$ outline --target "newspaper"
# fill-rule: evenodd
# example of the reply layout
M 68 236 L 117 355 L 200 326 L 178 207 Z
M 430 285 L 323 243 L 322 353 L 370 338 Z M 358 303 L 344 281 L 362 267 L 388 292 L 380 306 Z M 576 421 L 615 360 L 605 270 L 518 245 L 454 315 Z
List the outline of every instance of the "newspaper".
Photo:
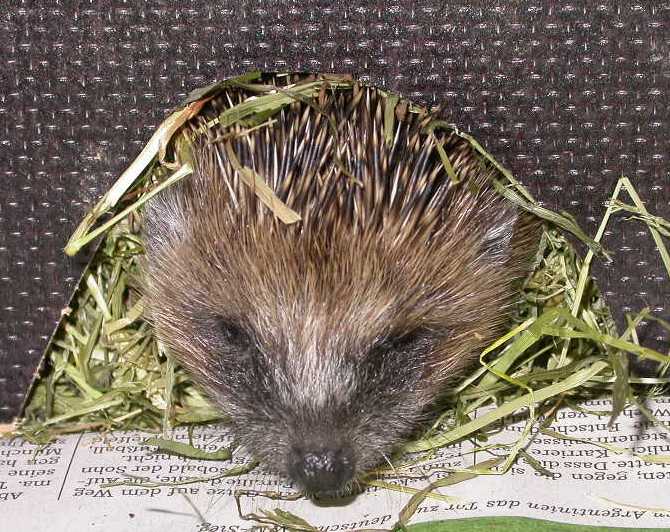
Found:
M 195 460 L 156 452 L 156 448 L 145 444 L 147 433 L 117 432 L 105 435 L 89 433 L 64 437 L 43 449 L 20 439 L 0 440 L 0 508 L 4 530 L 122 530 L 145 531 L 168 530 L 226 532 L 256 530 L 259 523 L 241 518 L 233 495 L 240 490 L 292 494 L 297 490 L 289 480 L 269 474 L 259 467 L 241 476 L 221 476 L 229 469 L 249 462 L 249 458 L 238 451 L 229 462 Z M 583 412 L 605 412 L 610 406 L 608 400 L 583 402 L 582 411 L 566 409 L 559 411 L 551 428 L 555 433 L 537 432 L 527 452 L 531 462 L 535 460 L 548 471 L 543 474 L 522 457 L 506 474 L 481 476 L 437 490 L 450 500 L 425 499 L 412 519 L 411 524 L 434 520 L 491 516 L 522 516 L 568 523 L 608 526 L 662 528 L 670 525 L 670 437 L 666 428 L 652 425 L 634 408 L 627 408 L 610 429 L 607 416 Z M 307 500 L 287 501 L 248 495 L 240 498 L 243 515 L 281 508 L 304 519 L 315 528 L 329 532 L 362 529 L 391 529 L 411 495 L 372 486 L 366 493 L 341 501 L 316 504 Z M 473 443 L 465 441 L 439 450 L 429 461 L 417 468 L 419 478 L 391 480 L 406 486 L 420 488 L 446 474 L 445 470 L 465 468 L 491 458 L 491 453 L 473 452 Z M 199 429 L 192 435 L 195 446 L 213 452 L 231 443 L 225 427 L 214 426 Z M 514 442 L 525 425 L 523 418 L 511 418 L 489 442 Z M 647 407 L 662 422 L 670 422 L 670 397 L 648 402 Z M 186 442 L 189 436 L 185 430 L 174 430 L 173 439 Z M 573 438 L 587 439 L 602 445 L 589 444 Z M 201 477 L 201 482 L 183 483 Z

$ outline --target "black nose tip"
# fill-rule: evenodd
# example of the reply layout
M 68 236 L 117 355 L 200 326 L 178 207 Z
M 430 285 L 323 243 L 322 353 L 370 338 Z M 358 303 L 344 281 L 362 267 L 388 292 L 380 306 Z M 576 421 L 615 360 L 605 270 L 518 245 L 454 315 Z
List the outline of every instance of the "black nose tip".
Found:
M 321 448 L 293 449 L 289 462 L 289 474 L 308 491 L 314 493 L 339 491 L 354 475 L 354 463 L 353 454 L 348 447 L 339 447 L 337 448 Z

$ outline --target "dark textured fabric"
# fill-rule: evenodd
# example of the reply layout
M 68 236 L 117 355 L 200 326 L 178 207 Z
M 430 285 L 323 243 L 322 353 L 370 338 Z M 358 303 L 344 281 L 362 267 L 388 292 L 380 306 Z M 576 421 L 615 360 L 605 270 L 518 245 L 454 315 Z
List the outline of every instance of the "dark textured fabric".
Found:
M 631 177 L 651 212 L 670 217 L 668 92 L 670 77 L 670 5 L 666 2 L 543 1 L 527 2 L 475 2 L 303 2 L 71 1 L 10 1 L 0 7 L 0 418 L 8 419 L 17 414 L 40 356 L 88 256 L 67 259 L 61 252 L 65 241 L 87 209 L 132 160 L 167 113 L 193 88 L 251 69 L 349 72 L 423 103 L 446 103 L 447 118 L 471 132 L 549 207 L 568 210 L 593 234 L 617 178 L 622 174 Z M 595 274 L 621 322 L 623 313 L 649 305 L 668 320 L 669 281 L 650 237 L 642 223 L 614 221 L 604 242 L 613 252 L 612 264 L 595 263 Z M 651 324 L 640 329 L 647 345 L 668 349 L 662 331 Z

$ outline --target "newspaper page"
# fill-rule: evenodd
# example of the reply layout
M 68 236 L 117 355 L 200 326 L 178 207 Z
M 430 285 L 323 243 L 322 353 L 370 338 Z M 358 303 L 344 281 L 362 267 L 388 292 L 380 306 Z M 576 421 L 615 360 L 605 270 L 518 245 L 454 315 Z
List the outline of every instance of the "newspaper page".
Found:
M 156 452 L 156 448 L 145 444 L 147 433 L 119 432 L 103 435 L 92 433 L 67 436 L 42 449 L 20 439 L 0 440 L 0 508 L 4 530 L 131 530 L 135 531 L 178 530 L 200 532 L 257 530 L 258 522 L 241 519 L 234 496 L 238 490 L 273 491 L 288 495 L 297 491 L 291 482 L 257 468 L 241 476 L 222 476 L 228 469 L 248 463 L 249 458 L 238 452 L 228 461 L 195 460 Z M 568 523 L 608 526 L 661 528 L 670 526 L 670 436 L 664 426 L 654 426 L 634 408 L 627 408 L 610 429 L 607 416 L 583 412 L 608 411 L 609 401 L 584 402 L 582 411 L 567 409 L 559 411 L 549 433 L 538 432 L 526 452 L 506 474 L 481 476 L 437 490 L 451 501 L 425 499 L 410 522 L 486 516 L 530 517 Z M 327 532 L 362 529 L 391 529 L 411 495 L 372 486 L 368 491 L 352 498 L 326 503 L 315 503 L 301 498 L 295 501 L 273 500 L 259 496 L 240 497 L 243 515 L 281 508 L 297 515 L 319 530 Z M 472 442 L 462 442 L 440 449 L 430 461 L 417 466 L 418 478 L 388 480 L 418 489 L 448 473 L 444 470 L 464 468 L 492 457 L 489 453 L 473 452 Z M 214 451 L 231 443 L 225 427 L 214 426 L 195 430 L 193 444 L 207 451 Z M 491 440 L 503 443 L 516 441 L 525 420 L 511 418 Z M 661 422 L 670 422 L 670 397 L 648 402 L 647 407 Z M 189 436 L 185 430 L 175 430 L 172 438 L 186 442 Z M 542 474 L 528 463 L 535 461 L 547 470 Z M 600 445 L 591 444 L 574 438 L 587 439 Z M 184 483 L 199 478 L 200 482 Z

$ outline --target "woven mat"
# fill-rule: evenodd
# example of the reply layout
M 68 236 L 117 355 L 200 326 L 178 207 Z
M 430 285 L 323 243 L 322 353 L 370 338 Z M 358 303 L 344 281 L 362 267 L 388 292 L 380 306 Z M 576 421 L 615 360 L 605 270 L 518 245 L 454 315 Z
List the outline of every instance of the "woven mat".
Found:
M 161 120 L 193 88 L 252 69 L 348 72 L 425 104 L 446 102 L 448 118 L 472 133 L 549 208 L 569 210 L 592 235 L 619 175 L 630 176 L 651 212 L 670 218 L 669 163 L 670 4 L 657 1 L 624 3 L 576 1 L 482 2 L 486 9 L 469 6 L 478 2 L 361 2 L 325 2 L 49 1 L 10 0 L 0 9 L 0 400 L 0 419 L 7 420 L 17 414 L 44 348 L 89 257 L 66 258 L 61 251 L 69 234 L 90 206 L 137 154 Z M 645 225 L 620 219 L 613 221 L 604 242 L 614 254 L 611 264 L 596 263 L 595 274 L 621 324 L 625 313 L 648 306 L 669 320 L 670 283 Z M 652 322 L 640 330 L 644 344 L 667 351 L 668 339 Z

